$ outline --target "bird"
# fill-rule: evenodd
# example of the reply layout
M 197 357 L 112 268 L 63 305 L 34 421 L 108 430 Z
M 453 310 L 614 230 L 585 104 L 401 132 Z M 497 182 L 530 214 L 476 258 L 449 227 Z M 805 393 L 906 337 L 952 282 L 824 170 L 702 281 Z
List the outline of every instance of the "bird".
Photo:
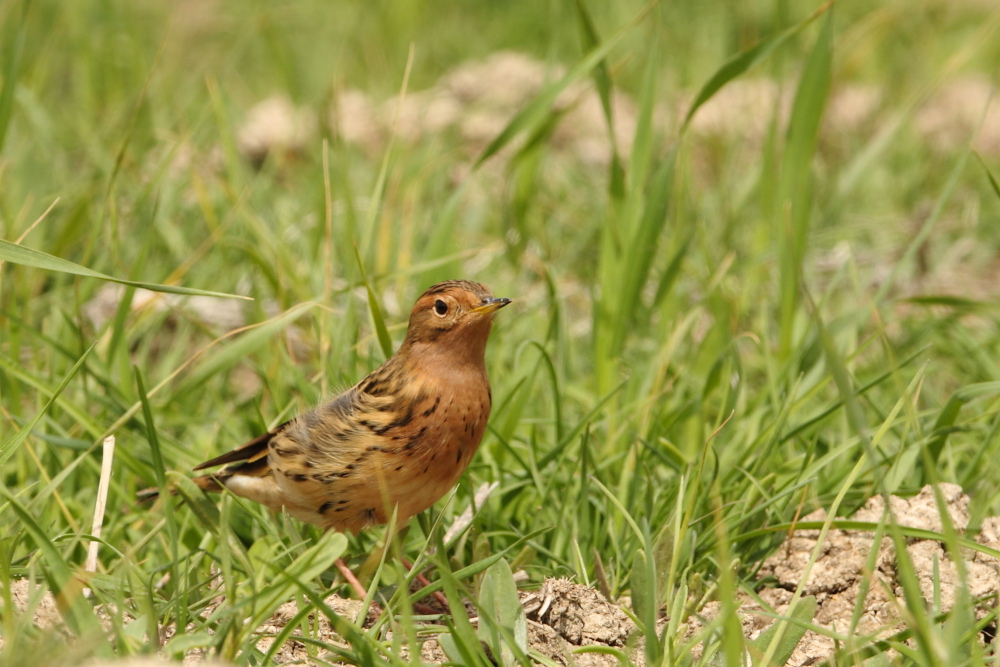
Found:
M 227 491 L 323 529 L 354 533 L 388 521 L 395 508 L 398 526 L 432 505 L 455 485 L 480 445 L 493 402 L 485 365 L 485 349 L 495 314 L 513 300 L 494 297 L 485 285 L 464 279 L 436 283 L 420 295 L 411 311 L 405 337 L 396 353 L 351 388 L 238 447 L 193 468 L 198 471 L 224 465 L 220 470 L 192 478 L 196 485 L 207 492 Z

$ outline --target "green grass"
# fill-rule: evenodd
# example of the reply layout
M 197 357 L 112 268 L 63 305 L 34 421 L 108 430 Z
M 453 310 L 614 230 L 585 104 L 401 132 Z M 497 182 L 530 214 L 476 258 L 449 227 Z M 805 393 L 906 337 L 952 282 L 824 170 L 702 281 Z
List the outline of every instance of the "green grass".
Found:
M 285 600 L 322 613 L 334 556 L 362 562 L 383 530 L 344 539 L 230 499 L 205 498 L 178 474 L 351 384 L 385 358 L 385 340 L 400 341 L 409 304 L 429 283 L 454 276 L 478 280 L 516 302 L 500 314 L 487 353 L 495 406 L 483 445 L 452 499 L 413 521 L 395 548 L 410 559 L 436 564 L 434 577 L 450 599 L 486 599 L 498 622 L 479 634 L 495 645 L 516 634 L 501 557 L 536 583 L 560 575 L 632 598 L 648 662 L 691 663 L 679 613 L 703 596 L 731 605 L 796 516 L 821 507 L 845 515 L 876 493 L 912 494 L 929 481 L 958 481 L 972 498 L 973 524 L 1000 513 L 1000 477 L 990 464 L 1000 455 L 1000 313 L 995 286 L 1000 231 L 1000 153 L 972 156 L 966 140 L 936 149 L 914 117 L 944 83 L 977 72 L 996 77 L 998 12 L 986 3 L 848 3 L 824 13 L 810 3 L 427 3 L 246 3 L 10 2 L 0 6 L 0 238 L 123 280 L 250 296 L 239 308 L 251 328 L 233 335 L 176 309 L 117 310 L 95 330 L 83 310 L 105 282 L 2 245 L 0 282 L 0 663 L 23 665 L 78 664 L 95 656 L 151 654 L 163 628 L 182 628 L 159 650 L 172 659 L 199 647 L 241 664 L 261 664 L 255 628 Z M 234 136 L 248 107 L 277 92 L 322 112 L 336 91 L 357 87 L 381 101 L 399 92 L 425 90 L 451 67 L 510 48 L 564 68 L 474 162 L 448 134 L 368 153 L 328 135 L 316 137 L 301 155 L 254 168 L 238 155 Z M 554 146 L 555 99 L 562 85 L 591 84 L 605 103 L 623 92 L 636 102 L 635 148 L 602 168 L 585 166 Z M 731 109 L 728 131 L 712 136 L 662 120 L 685 100 L 762 77 L 780 82 L 790 101 L 788 113 L 754 117 Z M 913 598 L 912 641 L 869 644 L 876 653 L 891 645 L 919 664 L 984 664 L 982 652 L 958 647 L 972 623 L 968 599 L 943 622 Z M 397 643 L 415 634 L 410 607 L 401 591 L 375 626 L 365 630 L 333 617 L 349 645 L 338 657 L 357 664 L 402 664 Z M 26 577 L 59 596 L 61 615 L 77 639 L 69 645 L 10 610 L 9 581 Z M 93 599 L 79 595 L 105 436 L 114 433 L 117 444 Z M 825 127 L 837 91 L 865 83 L 881 93 L 874 122 Z M 705 664 L 734 664 L 744 647 L 739 627 L 721 623 L 705 629 Z M 500 483 L 467 532 L 445 546 L 441 535 L 481 482 Z M 489 664 L 474 627 L 445 618 L 455 661 Z M 137 506 L 134 492 L 168 480 L 181 490 L 155 507 Z M 397 585 L 401 576 L 391 555 L 376 571 L 381 584 Z M 113 605 L 113 630 L 101 630 L 93 605 Z M 671 618 L 658 638 L 652 628 L 664 608 Z M 528 660 L 508 644 L 506 661 Z M 455 180 L 457 163 L 478 166 Z

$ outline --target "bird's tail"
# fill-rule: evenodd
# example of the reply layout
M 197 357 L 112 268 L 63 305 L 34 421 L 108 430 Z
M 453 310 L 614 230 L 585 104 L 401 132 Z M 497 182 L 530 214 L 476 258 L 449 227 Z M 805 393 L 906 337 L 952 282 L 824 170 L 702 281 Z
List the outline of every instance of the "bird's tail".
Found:
M 271 431 L 256 438 L 227 453 L 200 464 L 193 469 L 197 471 L 224 464 L 232 464 L 213 474 L 199 476 L 191 479 L 198 487 L 207 492 L 219 492 L 224 488 L 225 480 L 237 474 L 259 477 L 269 474 L 267 461 L 268 443 L 291 422 L 285 422 Z M 142 502 L 154 501 L 161 491 L 155 486 L 137 492 L 137 499 Z M 176 490 L 172 489 L 171 494 L 177 494 Z
M 204 491 L 209 492 L 219 492 L 223 490 L 224 486 L 224 480 L 232 475 L 224 470 L 214 474 L 198 476 L 190 479 L 197 486 Z M 151 502 L 157 499 L 161 493 L 159 487 L 150 487 L 139 491 L 135 495 L 140 502 Z M 170 490 L 171 495 L 176 495 L 178 491 L 174 488 Z
M 159 497 L 160 491 L 158 487 L 148 487 L 150 488 L 143 489 L 136 492 L 136 497 L 139 502 L 151 502 Z

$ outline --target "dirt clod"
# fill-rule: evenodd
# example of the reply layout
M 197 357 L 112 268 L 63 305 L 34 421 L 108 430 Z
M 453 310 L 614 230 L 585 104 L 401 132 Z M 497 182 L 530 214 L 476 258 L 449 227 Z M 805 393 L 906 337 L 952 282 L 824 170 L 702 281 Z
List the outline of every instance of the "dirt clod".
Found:
M 565 579 L 547 579 L 539 591 L 521 595 L 528 617 L 553 628 L 563 638 L 575 646 L 601 644 L 618 647 L 623 645 L 633 627 L 626 615 L 616 606 L 605 599 L 597 590 L 579 585 Z

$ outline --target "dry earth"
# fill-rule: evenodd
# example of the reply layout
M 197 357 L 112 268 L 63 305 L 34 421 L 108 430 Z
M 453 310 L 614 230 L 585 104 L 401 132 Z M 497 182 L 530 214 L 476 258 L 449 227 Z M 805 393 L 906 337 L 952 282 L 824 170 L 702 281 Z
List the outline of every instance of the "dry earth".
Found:
M 749 598 L 740 601 L 739 611 L 745 635 L 752 639 L 773 622 L 773 614 L 782 614 L 799 585 L 802 595 L 815 596 L 818 602 L 813 622 L 830 633 L 806 632 L 788 664 L 801 665 L 816 663 L 833 656 L 834 642 L 830 635 L 847 631 L 860 599 L 860 613 L 852 634 L 862 643 L 867 638 L 883 638 L 902 629 L 903 595 L 896 574 L 896 560 L 891 539 L 883 538 L 873 555 L 873 532 L 832 529 L 816 552 L 819 530 L 796 530 L 761 567 L 759 597 L 770 609 Z M 614 655 L 587 651 L 586 647 L 609 648 L 627 654 L 638 666 L 644 664 L 641 640 L 633 635 L 634 626 L 619 606 L 606 600 L 598 591 L 563 580 L 548 579 L 538 590 L 520 593 L 528 620 L 529 650 L 560 665 L 611 666 L 619 663 Z M 932 539 L 909 539 L 906 547 L 927 603 L 942 613 L 952 608 L 962 582 L 940 542 Z M 978 551 L 962 553 L 967 593 L 981 602 L 976 614 L 980 617 L 990 612 L 1000 588 L 1000 561 Z M 37 627 L 66 634 L 53 598 L 25 580 L 14 581 L 10 592 L 16 614 L 31 613 Z M 908 499 L 891 497 L 890 512 L 896 524 L 941 533 L 941 517 L 931 487 Z M 299 629 L 275 652 L 277 664 L 335 662 L 332 656 L 317 655 L 302 639 Z M 951 523 L 958 532 L 964 531 L 969 520 L 968 499 L 957 485 L 943 484 L 938 487 Z M 294 601 L 282 605 L 258 630 L 260 650 L 269 650 L 274 637 L 298 612 Z M 448 661 L 436 639 L 437 628 L 428 626 L 420 633 L 420 657 L 425 663 L 438 664 Z M 709 602 L 680 626 L 686 637 L 695 637 L 719 611 L 719 602 Z M 304 624 L 313 628 L 311 638 L 334 645 L 345 645 L 324 616 Z M 884 520 L 885 506 L 881 498 L 872 498 L 852 519 L 877 524 Z M 977 541 L 1000 550 L 1000 518 L 985 519 Z M 325 601 L 338 615 L 354 621 L 361 603 L 332 596 Z M 206 665 L 210 657 L 192 650 L 184 663 Z M 826 515 L 821 510 L 801 519 L 805 521 L 825 521 Z M 805 571 L 815 550 L 815 563 Z

